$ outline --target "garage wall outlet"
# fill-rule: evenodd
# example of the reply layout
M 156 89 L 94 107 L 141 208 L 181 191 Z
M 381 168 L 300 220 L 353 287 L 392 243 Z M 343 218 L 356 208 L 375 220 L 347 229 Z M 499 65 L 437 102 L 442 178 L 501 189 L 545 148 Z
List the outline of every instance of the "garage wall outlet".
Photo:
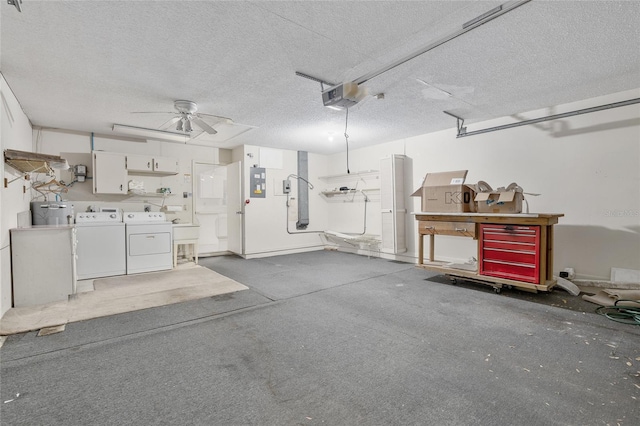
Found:
M 570 280 L 575 278 L 575 272 L 574 268 L 573 268 L 567 267 L 569 268 L 564 268 L 563 271 L 560 272 L 559 275 L 562 278 L 568 279 Z

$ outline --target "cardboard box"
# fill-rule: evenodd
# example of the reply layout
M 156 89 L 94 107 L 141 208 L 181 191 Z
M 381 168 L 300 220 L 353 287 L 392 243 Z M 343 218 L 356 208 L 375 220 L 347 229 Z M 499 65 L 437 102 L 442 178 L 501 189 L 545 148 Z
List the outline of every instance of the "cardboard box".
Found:
M 522 213 L 522 208 L 523 194 L 522 189 L 517 184 L 513 183 L 506 188 L 499 188 L 496 190 L 491 189 L 488 185 L 484 186 L 479 181 L 478 188 L 487 188 L 489 189 L 477 193 L 474 199 L 477 204 L 477 212 L 482 213 Z
M 470 186 L 464 184 L 468 170 L 461 170 L 455 171 L 435 173 L 428 173 L 423 180 L 422 186 L 410 196 L 421 196 L 421 212 L 427 212 L 457 213 L 468 212 L 475 212 L 474 191 Z

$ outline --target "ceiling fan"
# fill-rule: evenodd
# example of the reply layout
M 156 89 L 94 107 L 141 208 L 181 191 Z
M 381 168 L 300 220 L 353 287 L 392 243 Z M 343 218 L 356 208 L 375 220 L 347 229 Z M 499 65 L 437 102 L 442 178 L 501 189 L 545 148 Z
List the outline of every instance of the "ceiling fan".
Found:
M 234 121 L 229 118 L 210 114 L 198 113 L 198 106 L 196 102 L 185 100 L 176 100 L 174 103 L 175 112 L 135 112 L 133 113 L 148 114 L 171 114 L 176 116 L 162 126 L 163 128 L 167 128 L 176 124 L 176 130 L 180 132 L 189 133 L 193 132 L 193 124 L 203 131 L 209 134 L 214 135 L 218 133 L 215 129 L 204 121 L 201 117 L 203 116 L 214 117 L 231 125 Z

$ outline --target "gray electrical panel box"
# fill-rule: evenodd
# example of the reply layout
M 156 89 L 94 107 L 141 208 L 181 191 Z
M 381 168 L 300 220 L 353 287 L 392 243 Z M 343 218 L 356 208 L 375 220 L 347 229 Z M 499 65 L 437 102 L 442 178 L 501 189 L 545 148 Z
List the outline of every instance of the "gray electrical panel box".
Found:
M 266 192 L 266 169 L 258 167 L 250 167 L 250 198 L 265 198 Z

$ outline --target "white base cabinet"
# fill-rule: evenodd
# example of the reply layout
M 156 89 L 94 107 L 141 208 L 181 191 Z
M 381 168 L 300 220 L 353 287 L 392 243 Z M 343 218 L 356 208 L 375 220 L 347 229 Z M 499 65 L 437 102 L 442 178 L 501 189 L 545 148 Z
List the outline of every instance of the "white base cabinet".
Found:
M 57 227 L 41 226 L 37 227 L 11 229 L 10 234 L 11 242 L 13 307 L 23 307 L 68 300 L 68 296 L 76 293 L 76 229 L 72 226 L 61 226 Z

